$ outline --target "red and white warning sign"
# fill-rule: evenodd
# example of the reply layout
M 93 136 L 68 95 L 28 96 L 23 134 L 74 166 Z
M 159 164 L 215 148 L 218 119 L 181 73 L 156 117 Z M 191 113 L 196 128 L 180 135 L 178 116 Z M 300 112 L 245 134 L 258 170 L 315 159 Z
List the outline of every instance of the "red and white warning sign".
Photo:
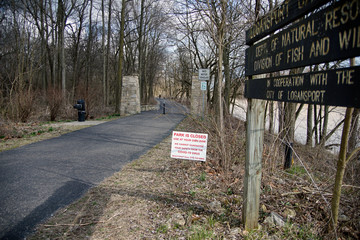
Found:
M 201 161 L 206 161 L 207 142 L 208 138 L 208 134 L 197 133 L 185 132 L 173 131 L 172 136 L 171 154 L 171 158 L 172 158 Z

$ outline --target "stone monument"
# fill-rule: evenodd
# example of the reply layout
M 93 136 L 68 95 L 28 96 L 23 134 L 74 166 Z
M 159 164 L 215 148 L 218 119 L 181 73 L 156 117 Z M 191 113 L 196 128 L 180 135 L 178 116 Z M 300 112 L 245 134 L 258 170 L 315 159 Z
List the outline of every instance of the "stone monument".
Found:
M 121 102 L 120 114 L 123 115 L 129 115 L 136 114 L 141 112 L 140 95 L 139 83 L 137 74 L 132 76 L 124 76 L 123 79 Z

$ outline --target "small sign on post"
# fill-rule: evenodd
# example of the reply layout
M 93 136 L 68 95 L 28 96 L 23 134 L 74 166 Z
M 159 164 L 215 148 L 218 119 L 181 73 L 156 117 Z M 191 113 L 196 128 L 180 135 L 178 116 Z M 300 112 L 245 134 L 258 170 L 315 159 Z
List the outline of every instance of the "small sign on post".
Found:
M 208 138 L 208 134 L 185 132 L 173 131 L 172 135 L 171 154 L 171 158 L 191 160 L 200 161 L 206 161 L 207 142 Z
M 206 91 L 207 89 L 207 82 L 203 81 L 201 83 L 201 89 L 202 91 Z
M 199 69 L 199 73 L 198 80 L 201 81 L 209 81 L 210 79 L 210 69 Z

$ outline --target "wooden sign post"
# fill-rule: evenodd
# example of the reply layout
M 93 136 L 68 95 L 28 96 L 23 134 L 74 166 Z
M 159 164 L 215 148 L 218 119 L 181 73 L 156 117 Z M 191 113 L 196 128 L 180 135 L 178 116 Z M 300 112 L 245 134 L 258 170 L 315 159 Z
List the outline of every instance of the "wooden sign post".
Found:
M 360 67 L 355 67 L 338 69 L 327 71 L 284 76 L 273 78 L 266 78 L 266 74 L 273 72 L 355 57 L 360 55 L 360 0 L 347 0 L 337 1 L 323 0 L 311 1 L 285 0 L 281 5 L 255 23 L 246 33 L 246 43 L 250 46 L 246 50 L 245 73 L 250 79 L 246 82 L 245 95 L 248 99 L 246 146 L 246 159 L 244 185 L 243 221 L 246 230 L 257 228 L 258 224 L 261 177 L 261 165 L 263 146 L 265 105 L 264 101 L 259 99 L 287 102 L 354 107 L 360 107 L 360 83 L 359 79 Z M 321 11 L 312 14 L 269 37 L 261 41 L 261 39 L 318 8 L 327 4 Z
M 246 230 L 254 229 L 258 227 L 259 208 L 260 190 L 261 180 L 262 162 L 264 127 L 265 101 L 256 99 L 248 99 L 247 116 L 246 148 L 246 158 L 244 182 L 244 194 L 243 217 L 243 222 Z

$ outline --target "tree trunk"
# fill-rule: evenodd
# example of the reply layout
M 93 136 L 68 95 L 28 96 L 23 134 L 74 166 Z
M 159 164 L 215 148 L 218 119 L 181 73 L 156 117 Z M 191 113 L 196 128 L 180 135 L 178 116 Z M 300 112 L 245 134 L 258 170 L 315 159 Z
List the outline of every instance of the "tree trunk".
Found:
M 314 105 L 314 109 L 313 107 L 314 113 L 314 126 L 315 142 L 315 146 L 318 145 L 319 142 L 318 137 L 318 122 L 319 122 L 317 114 L 317 105 Z
M 357 142 L 359 135 L 359 127 L 358 125 L 359 123 L 360 109 L 354 109 L 351 122 L 351 130 L 350 134 L 348 152 L 350 153 L 355 150 L 357 143 Z M 350 59 L 350 66 L 355 66 L 355 58 L 351 58 L 353 59 Z
M 224 72 L 225 80 L 224 99 L 225 104 L 224 107 L 224 114 L 229 114 L 230 112 L 230 99 L 231 85 L 230 66 L 230 44 L 228 41 L 226 44 L 225 42 L 224 53 L 224 61 L 223 59 L 224 65 Z
M 112 10 L 111 12 L 112 6 L 112 0 L 109 0 L 108 7 L 108 21 L 107 38 L 106 57 L 106 65 L 105 63 L 106 68 L 105 72 L 106 72 L 105 80 L 106 88 L 106 105 L 109 105 L 109 98 L 110 92 L 109 81 L 110 83 L 109 74 L 109 64 L 110 56 L 111 38 L 111 20 Z
M 349 140 L 348 152 L 350 153 L 355 150 L 357 143 L 357 142 L 359 135 L 359 121 L 360 109 L 356 108 L 358 109 L 354 109 L 352 116 L 351 127 L 350 135 Z
M 328 127 L 329 111 L 329 106 L 324 106 L 324 115 L 322 127 L 320 142 L 320 146 L 324 147 L 325 146 L 327 133 Z
M 286 102 L 284 106 L 285 115 L 284 116 L 284 127 L 282 132 L 284 133 L 283 137 L 286 141 L 290 143 L 294 141 L 295 123 L 296 103 L 288 103 Z
M 217 115 L 220 132 L 223 133 L 224 128 L 223 115 L 223 111 L 222 92 L 222 65 L 223 57 L 222 59 L 223 53 L 222 55 L 223 48 L 222 43 L 220 43 L 218 49 L 218 86 L 217 84 L 218 91 L 217 102 L 218 106 L 218 110 Z
M 218 110 L 217 114 L 219 127 L 221 135 L 223 134 L 224 130 L 223 108 L 222 87 L 223 74 L 222 71 L 223 65 L 224 43 L 224 39 L 226 31 L 225 26 L 226 28 L 226 18 L 227 0 L 221 0 L 221 22 L 219 23 L 218 30 L 218 86 L 217 84 L 218 91 L 217 102 L 218 106 Z
M 273 134 L 274 132 L 274 103 L 273 101 L 269 101 L 269 130 L 270 134 Z
M 218 99 L 218 87 L 214 87 L 211 101 L 212 105 L 212 108 L 216 114 L 219 110 L 218 109 L 219 104 L 217 103 Z M 218 86 L 218 78 L 219 74 L 215 74 L 214 81 L 214 86 Z M 216 70 L 217 72 L 217 69 Z
M 54 31 L 50 31 L 51 35 L 52 43 L 52 49 L 53 53 L 49 52 L 52 56 L 53 57 L 49 57 L 49 60 L 53 59 L 52 63 L 50 63 L 51 73 L 51 82 L 54 87 L 56 86 L 60 86 L 58 85 L 57 76 L 57 65 L 58 57 L 57 59 L 58 53 L 58 47 L 57 43 L 58 35 L 58 31 L 56 30 Z M 51 20 L 51 24 L 46 27 L 48 28 L 52 28 L 54 25 L 54 23 L 58 20 L 55 20 L 53 15 L 53 11 L 49 11 Z M 49 9 L 53 9 L 52 2 L 53 1 L 49 1 Z M 55 24 L 55 29 L 59 27 Z
M 78 23 L 78 30 L 76 38 L 74 41 L 75 47 L 74 45 L 73 62 L 73 67 L 72 82 L 73 80 L 72 87 L 72 97 L 75 97 L 75 89 L 78 82 L 79 77 L 80 79 L 79 62 L 79 49 L 81 38 L 81 36 L 83 28 L 83 24 L 85 16 L 85 11 L 87 3 L 85 2 L 84 2 L 82 7 L 79 13 L 80 13 Z
M 296 115 L 296 110 L 297 104 L 295 103 L 291 103 L 285 102 L 284 105 L 284 125 L 282 131 L 279 132 L 284 134 L 280 135 L 281 136 L 289 143 L 292 143 L 294 140 L 295 129 Z M 294 74 L 298 74 L 302 72 L 304 68 L 296 68 L 298 69 L 294 69 L 290 70 L 290 75 Z
M 61 82 L 63 95 L 66 100 L 66 74 L 65 57 L 65 38 L 64 34 L 65 30 L 65 21 L 63 21 L 63 25 L 61 26 L 64 26 L 62 30 L 60 52 L 61 50 L 61 64 L 60 62 L 61 70 Z
M 331 226 L 330 230 L 332 229 L 336 231 L 337 224 L 340 200 L 343 178 L 347 162 L 347 157 L 346 159 L 347 152 L 348 138 L 350 129 L 351 121 L 351 117 L 353 112 L 353 108 L 347 108 L 346 113 L 344 125 L 342 134 L 341 145 L 338 161 L 337 165 L 337 169 L 335 181 L 335 185 L 333 191 L 333 195 L 331 205 L 332 218 L 330 222 L 330 226 Z
M 347 159 L 348 141 L 349 134 L 351 125 L 351 121 L 354 109 L 355 108 L 347 108 L 344 123 L 342 134 L 341 143 L 338 161 L 337 165 L 337 169 L 335 181 L 335 185 L 333 191 L 333 195 L 331 205 L 332 218 L 330 222 L 330 225 L 334 231 L 336 231 L 337 225 L 339 208 L 343 178 L 347 162 L 350 159 Z M 350 60 L 350 66 L 355 66 L 355 57 Z
M 125 14 L 126 0 L 122 0 L 121 18 L 120 29 L 120 38 L 119 55 L 119 59 L 118 74 L 117 78 L 118 78 L 116 86 L 116 101 L 115 112 L 116 114 L 120 114 L 120 109 L 122 90 L 122 84 L 123 64 L 123 58 L 124 52 L 123 54 L 124 42 L 124 36 L 125 18 Z
M 143 38 L 144 18 L 144 8 L 145 0 L 141 0 L 140 9 L 140 24 L 139 28 L 138 47 L 139 54 L 138 61 L 138 66 L 139 80 L 140 96 L 141 102 L 145 102 L 144 97 L 144 81 L 145 76 L 144 72 L 145 70 L 143 64 L 144 66 L 144 61 L 143 42 Z
M 47 88 L 47 56 L 46 52 L 47 46 L 47 42 L 45 38 L 45 24 L 44 20 L 45 12 L 45 8 L 44 1 L 42 0 L 40 0 L 40 26 L 41 44 L 41 48 L 42 68 L 42 77 L 41 75 L 42 81 L 42 88 L 45 92 Z
M 103 92 L 103 105 L 105 106 L 107 105 L 106 96 L 106 54 L 105 39 L 106 35 L 105 30 L 105 6 L 104 1 L 106 0 L 101 0 L 101 4 L 102 20 L 102 41 L 103 67 L 103 80 L 102 84 Z
M 308 104 L 307 115 L 307 130 L 306 145 L 308 146 L 312 146 L 313 130 L 313 118 L 312 113 L 313 115 L 313 106 L 312 104 Z
M 284 106 L 283 102 L 279 102 L 281 101 L 277 102 L 278 106 L 278 120 L 279 124 L 278 129 L 279 135 L 281 136 L 284 124 L 284 109 L 283 104 Z
M 87 58 L 86 75 L 86 89 L 85 98 L 88 98 L 89 83 L 90 81 L 92 69 L 92 64 L 93 60 L 91 56 L 92 50 L 92 41 L 93 36 L 92 29 L 92 16 L 93 0 L 90 0 L 89 18 L 89 22 L 88 37 L 86 55 L 87 55 L 86 60 Z
M 58 67 L 57 72 L 58 76 L 57 81 L 58 79 L 58 84 L 61 85 L 61 86 L 63 94 L 64 97 L 66 93 L 65 70 L 65 50 L 64 41 L 65 21 L 65 12 L 63 0 L 59 0 L 58 2 L 57 17 L 57 22 L 58 32 L 57 30 L 58 36 L 58 46 L 57 44 L 58 52 Z

